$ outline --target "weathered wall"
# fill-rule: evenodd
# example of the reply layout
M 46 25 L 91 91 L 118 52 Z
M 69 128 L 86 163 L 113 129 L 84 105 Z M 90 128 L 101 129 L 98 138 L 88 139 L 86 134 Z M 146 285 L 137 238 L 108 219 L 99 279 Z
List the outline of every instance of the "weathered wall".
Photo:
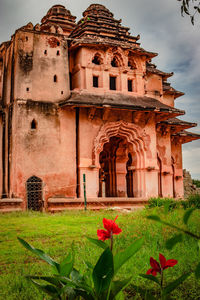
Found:
M 14 95 L 15 99 L 30 99 L 36 101 L 47 101 L 54 102 L 66 99 L 69 95 L 69 83 L 68 60 L 68 49 L 66 41 L 64 41 L 63 37 L 59 35 L 47 34 L 40 32 L 26 31 L 28 32 L 18 31 L 15 36 L 15 91 Z M 55 75 L 57 79 L 53 79 Z
M 2 191 L 3 175 L 3 170 L 2 166 L 3 168 L 2 161 L 2 153 L 3 149 L 2 144 L 3 128 L 2 116 L 0 113 L 0 195 L 2 195 Z
M 175 169 L 175 185 L 176 197 L 180 197 L 180 198 L 184 196 L 183 178 L 182 160 L 182 146 L 180 143 L 176 143 L 172 141 L 171 146 L 172 152 L 172 156 L 174 161 Z
M 83 47 L 85 48 L 81 48 L 75 52 L 70 54 L 70 71 L 72 74 L 72 85 L 73 89 L 85 89 L 89 92 L 96 93 L 108 92 L 111 93 L 122 92 L 123 94 L 127 94 L 132 95 L 136 93 L 139 95 L 144 95 L 144 81 L 143 77 L 145 70 L 145 58 L 135 55 L 134 59 L 135 69 L 131 69 L 128 65 L 128 51 L 123 51 L 120 47 L 112 51 L 112 49 L 103 50 L 99 49 L 94 49 Z M 116 77 L 116 90 L 110 90 L 109 84 L 109 80 L 110 76 Z M 119 57 L 119 67 L 112 67 L 111 62 L 114 56 Z M 101 65 L 95 65 L 92 61 L 96 53 L 98 54 L 101 60 Z M 99 79 L 99 87 L 97 88 L 93 87 L 93 76 L 97 76 Z M 128 93 L 128 85 L 127 83 L 128 79 L 133 81 L 133 91 Z
M 44 186 L 44 194 L 45 200 L 52 196 L 58 196 L 75 197 L 76 181 L 76 162 L 75 157 L 76 153 L 75 134 L 75 115 L 74 110 L 69 109 L 63 110 L 58 109 L 54 104 L 30 101 L 25 102 L 15 103 L 13 119 L 13 137 L 12 160 L 11 183 L 11 193 L 15 196 L 26 199 L 26 192 L 25 185 L 28 178 L 34 175 L 42 179 Z M 31 123 L 34 119 L 36 123 L 36 129 L 31 129 Z
M 166 131 L 162 132 L 162 128 L 157 134 L 157 149 L 158 155 L 161 161 L 162 167 L 162 193 L 163 197 L 173 197 L 173 184 L 172 186 L 173 180 L 172 175 L 171 148 L 171 139 L 169 131 L 165 130 Z

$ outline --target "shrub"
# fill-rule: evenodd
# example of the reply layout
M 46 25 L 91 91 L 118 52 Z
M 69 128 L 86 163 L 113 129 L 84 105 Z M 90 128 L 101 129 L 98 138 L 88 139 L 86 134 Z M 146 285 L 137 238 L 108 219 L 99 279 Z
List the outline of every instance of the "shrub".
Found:
M 172 199 L 174 198 L 163 198 L 157 197 L 159 198 L 150 198 L 148 202 L 148 207 L 152 208 L 153 207 L 165 207 L 170 211 L 176 208 L 180 207 L 180 203 L 183 201 L 179 201 Z
M 186 202 L 188 202 L 188 207 L 193 207 L 199 209 L 200 209 L 200 194 L 192 194 L 187 198 Z

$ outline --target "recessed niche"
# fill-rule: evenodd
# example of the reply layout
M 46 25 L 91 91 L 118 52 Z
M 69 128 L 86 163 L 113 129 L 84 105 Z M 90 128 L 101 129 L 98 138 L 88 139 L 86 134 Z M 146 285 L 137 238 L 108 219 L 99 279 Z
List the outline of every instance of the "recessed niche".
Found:
M 31 129 L 34 130 L 37 128 L 37 123 L 35 119 L 33 119 L 31 123 Z

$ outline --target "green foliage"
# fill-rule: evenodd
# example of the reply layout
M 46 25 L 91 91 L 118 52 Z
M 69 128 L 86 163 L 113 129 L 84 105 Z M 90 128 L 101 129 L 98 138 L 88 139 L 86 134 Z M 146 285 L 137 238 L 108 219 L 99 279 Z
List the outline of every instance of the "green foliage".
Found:
M 197 188 L 200 188 L 200 180 L 197 180 L 193 179 L 192 182 L 195 186 L 196 185 Z
M 141 248 L 143 241 L 141 240 L 137 240 L 131 244 L 128 248 L 123 251 L 118 253 L 114 257 L 111 250 L 104 242 L 88 237 L 88 240 L 97 246 L 104 249 L 103 253 L 100 256 L 94 268 L 91 263 L 87 263 L 88 268 L 91 272 L 90 277 L 94 281 L 88 280 L 87 273 L 83 275 L 77 270 L 74 267 L 74 253 L 72 247 L 72 253 L 69 253 L 60 264 L 55 261 L 43 251 L 34 247 L 22 239 L 18 237 L 19 242 L 28 250 L 49 264 L 53 267 L 53 273 L 51 277 L 45 276 L 27 276 L 28 279 L 38 288 L 52 297 L 52 299 L 60 299 L 58 300 L 67 299 L 78 299 L 80 295 L 83 299 L 90 300 L 107 299 L 111 300 L 116 298 L 119 293 L 121 299 L 124 299 L 123 294 L 120 294 L 131 279 L 132 277 L 126 279 L 114 281 L 114 277 L 120 268 Z M 57 274 L 53 274 L 56 268 Z M 45 282 L 45 284 L 41 284 L 41 280 Z
M 189 196 L 188 197 L 186 200 L 175 200 L 172 198 L 159 198 L 161 197 L 155 198 L 150 198 L 148 202 L 148 206 L 149 208 L 158 207 L 164 207 L 165 211 L 166 212 L 171 211 L 175 209 L 182 208 L 186 209 L 191 208 L 200 209 L 200 195 L 198 194 L 193 194 Z
M 54 268 L 47 264 L 42 262 L 38 257 L 30 252 L 25 250 L 19 243 L 16 243 L 16 236 L 19 236 L 33 244 L 35 248 L 43 249 L 52 258 L 59 263 L 66 257 L 66 252 L 71 251 L 70 246 L 73 240 L 77 240 L 74 246 L 75 264 L 74 268 L 84 274 L 87 286 L 91 286 L 93 281 L 91 273 L 99 257 L 104 250 L 94 244 L 88 242 L 82 236 L 90 236 L 95 239 L 97 226 L 101 227 L 103 217 L 113 219 L 116 215 L 116 211 L 104 211 L 95 212 L 91 211 L 84 212 L 80 211 L 73 211 L 53 215 L 34 212 L 16 213 L 0 215 L 0 284 L 1 288 L 0 295 L 0 300 L 25 300 L 29 299 L 34 300 L 49 300 L 50 296 L 46 295 L 32 284 L 25 278 L 28 274 L 51 277 Z M 155 287 L 155 283 L 149 281 L 147 286 L 146 279 L 138 277 L 140 273 L 145 273 L 149 267 L 149 256 L 157 257 L 158 253 L 162 253 L 167 257 L 178 259 L 177 267 L 170 270 L 166 270 L 167 281 L 171 282 L 190 270 L 194 270 L 198 261 L 199 256 L 195 239 L 184 236 L 183 240 L 181 245 L 177 244 L 169 252 L 165 247 L 165 242 L 175 234 L 175 229 L 163 224 L 155 222 L 151 222 L 144 217 L 150 214 L 158 214 L 161 220 L 164 218 L 166 222 L 174 224 L 179 227 L 183 227 L 182 219 L 185 212 L 183 209 L 176 209 L 165 215 L 162 208 L 154 208 L 146 210 L 139 210 L 127 213 L 119 212 L 118 222 L 123 231 L 122 236 L 116 236 L 114 248 L 114 257 L 117 252 L 122 252 L 134 241 L 143 237 L 144 241 L 142 248 L 123 265 L 115 276 L 112 282 L 123 281 L 123 278 L 130 280 L 125 288 L 125 297 L 133 299 L 159 299 L 159 295 Z M 172 292 L 171 299 L 180 299 L 195 300 L 200 299 L 200 281 L 196 280 L 194 276 L 191 276 L 186 279 L 185 283 L 181 285 Z M 199 227 L 200 219 L 199 211 L 194 211 L 188 221 L 188 226 L 191 231 L 200 235 Z M 133 286 L 140 285 L 140 290 L 143 290 L 145 296 L 139 296 Z M 32 279 L 42 284 L 50 284 L 42 280 Z M 117 299 L 123 296 L 123 293 L 119 292 L 116 297 Z M 153 293 L 153 297 L 149 298 L 148 295 Z M 67 287 L 69 294 L 71 288 Z M 106 245 L 110 244 L 105 242 Z
M 193 194 L 195 195 L 190 195 L 187 199 L 188 204 L 188 208 L 191 207 L 195 208 L 200 209 L 200 194 Z

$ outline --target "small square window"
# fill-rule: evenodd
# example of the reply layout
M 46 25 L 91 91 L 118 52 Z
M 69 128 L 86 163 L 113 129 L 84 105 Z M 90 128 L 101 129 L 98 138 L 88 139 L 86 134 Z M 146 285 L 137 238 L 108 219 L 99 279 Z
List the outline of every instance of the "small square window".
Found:
M 112 76 L 110 76 L 110 90 L 116 90 L 116 77 Z
M 133 81 L 132 80 L 128 80 L 128 91 L 131 92 L 133 91 Z
M 98 78 L 99 80 L 98 76 L 93 76 L 93 87 L 98 88 Z

